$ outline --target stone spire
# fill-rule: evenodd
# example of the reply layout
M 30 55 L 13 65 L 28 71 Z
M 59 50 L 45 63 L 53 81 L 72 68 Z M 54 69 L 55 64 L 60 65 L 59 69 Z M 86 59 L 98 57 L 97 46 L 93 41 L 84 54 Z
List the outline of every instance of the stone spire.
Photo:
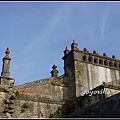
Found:
M 10 52 L 8 47 L 5 52 L 6 55 L 3 59 L 3 64 L 2 69 L 1 76 L 8 78 L 9 78 L 10 72 L 9 73 L 10 62 L 11 58 L 9 56 Z
M 79 44 L 75 43 L 74 39 L 73 42 L 71 45 L 71 50 L 78 50 L 77 45 Z
M 56 69 L 58 67 L 54 64 L 52 68 L 54 69 L 51 71 L 51 77 L 58 77 L 58 73 L 60 72 Z

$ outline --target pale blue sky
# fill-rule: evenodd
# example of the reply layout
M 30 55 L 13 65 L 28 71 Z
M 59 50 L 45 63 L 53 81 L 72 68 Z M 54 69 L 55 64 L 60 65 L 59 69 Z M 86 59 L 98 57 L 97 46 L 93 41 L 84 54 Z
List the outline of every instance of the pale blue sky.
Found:
M 17 85 L 45 78 L 51 77 L 50 70 L 51 72 L 53 64 L 56 64 L 59 71 L 59 75 L 62 75 L 64 73 L 63 66 L 64 66 L 62 58 L 64 54 L 62 53 L 67 45 L 69 49 L 71 49 L 71 45 L 73 38 L 77 44 L 78 42 L 78 47 L 81 51 L 83 48 L 87 48 L 91 53 L 95 49 L 99 54 L 103 55 L 104 51 L 110 58 L 114 54 L 119 60 L 120 58 L 120 2 L 0 2 L 0 60 L 1 58 L 0 66 L 2 71 L 2 59 L 5 55 L 5 51 L 8 46 L 11 52 L 10 57 L 12 58 L 10 68 L 11 73 L 10 77 L 14 77 L 16 81 L 14 85 Z

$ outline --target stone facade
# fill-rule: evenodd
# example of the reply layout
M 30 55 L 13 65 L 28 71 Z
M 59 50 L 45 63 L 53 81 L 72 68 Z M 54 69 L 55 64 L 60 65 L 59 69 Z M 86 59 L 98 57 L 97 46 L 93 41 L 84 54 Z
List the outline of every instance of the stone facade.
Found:
M 116 94 L 108 98 L 98 102 L 87 107 L 82 109 L 82 110 L 80 109 L 66 116 L 63 116 L 63 118 L 114 118 L 112 119 L 116 118 L 120 118 L 120 93 Z
M 16 86 L 14 84 L 15 79 L 10 77 L 10 70 L 9 72 L 11 58 L 9 56 L 10 51 L 7 47 L 5 54 L 7 55 L 3 59 L 3 66 L 0 78 L 0 105 L 1 103 L 0 116 L 2 118 L 62 118 L 62 117 L 72 113 L 79 109 L 83 109 L 90 105 L 105 99 L 116 94 L 120 92 L 120 84 L 118 84 L 120 80 L 120 60 L 116 60 L 115 54 L 111 58 L 106 55 L 106 53 L 103 53 L 103 56 L 99 55 L 95 50 L 91 54 L 85 47 L 83 51 L 79 50 L 76 43 L 73 39 L 73 43 L 71 45 L 71 51 L 66 47 L 64 51 L 64 55 L 62 59 L 64 60 L 64 75 L 58 76 L 59 71 L 56 69 L 57 67 L 54 63 L 51 73 L 51 77 L 42 80 L 38 80 L 24 84 Z M 109 94 L 101 91 L 106 88 L 109 92 Z M 100 93 L 96 93 L 97 90 Z
M 67 52 L 67 56 L 65 53 L 65 56 L 63 58 L 65 64 L 64 65 L 65 70 L 65 74 L 67 74 L 70 82 L 69 89 L 70 94 L 69 96 L 70 98 L 75 97 L 76 97 L 80 96 L 81 92 L 84 92 L 92 89 L 100 85 L 104 82 L 106 83 L 112 81 L 120 79 L 120 60 L 117 60 L 113 54 L 112 58 L 107 57 L 107 56 L 104 52 L 103 56 L 99 55 L 94 49 L 93 53 L 90 53 L 85 47 L 83 51 L 82 51 L 77 48 L 77 45 L 74 41 L 71 46 L 71 51 Z M 69 49 L 65 50 L 68 51 L 68 50 Z

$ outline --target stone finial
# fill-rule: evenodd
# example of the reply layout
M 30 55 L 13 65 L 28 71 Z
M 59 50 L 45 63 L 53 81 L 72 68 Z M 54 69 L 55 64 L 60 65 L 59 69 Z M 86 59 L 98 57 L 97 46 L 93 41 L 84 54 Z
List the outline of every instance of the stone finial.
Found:
M 102 55 L 107 57 L 106 53 L 102 53 L 104 54 Z
M 93 54 L 97 54 L 96 49 L 95 51 L 94 49 Z
M 10 52 L 8 46 L 5 52 L 6 55 L 3 59 L 3 63 L 1 75 L 2 76 L 6 78 L 9 78 L 10 73 L 9 69 L 10 67 L 10 63 L 11 57 L 10 59 L 9 54 Z
M 87 52 L 87 49 L 85 48 L 82 50 L 85 52 Z
M 51 77 L 58 77 L 58 73 L 60 72 L 56 69 L 58 67 L 54 64 L 52 67 L 53 69 L 51 72 Z
M 71 50 L 78 50 L 77 45 L 79 44 L 75 43 L 75 40 L 73 40 L 73 43 L 71 45 Z
M 5 52 L 6 56 L 3 58 L 11 60 L 11 58 L 9 56 L 10 51 L 8 47 L 7 48 Z
M 73 43 L 75 43 L 75 40 L 73 40 Z
M 112 55 L 112 58 L 116 59 L 116 56 L 114 55 Z
M 67 55 L 69 52 L 67 45 L 66 48 L 64 51 L 64 55 Z
M 55 69 L 58 67 L 54 64 L 52 68 Z
M 68 47 L 66 45 L 66 50 L 68 50 Z

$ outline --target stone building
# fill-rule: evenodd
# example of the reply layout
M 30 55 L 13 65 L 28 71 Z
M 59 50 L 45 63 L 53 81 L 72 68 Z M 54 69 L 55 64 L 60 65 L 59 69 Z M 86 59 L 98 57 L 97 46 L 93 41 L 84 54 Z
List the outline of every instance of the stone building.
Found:
M 69 116 L 69 114 L 73 113 L 78 110 L 84 110 L 84 108 L 88 107 L 101 101 L 114 96 L 115 94 L 119 94 L 120 90 L 120 60 L 116 59 L 114 54 L 110 59 L 104 52 L 103 55 L 99 55 L 94 49 L 93 53 L 89 52 L 85 47 L 83 51 L 78 49 L 78 44 L 73 40 L 70 51 L 67 47 L 64 51 L 64 55 L 62 59 L 64 60 L 64 75 L 58 76 L 59 70 L 58 72 L 56 64 L 53 65 L 50 78 L 35 81 L 16 86 L 14 86 L 15 79 L 10 77 L 10 72 L 9 70 L 11 57 L 10 59 L 9 55 L 10 51 L 7 47 L 5 54 L 7 55 L 3 59 L 3 65 L 1 74 L 0 79 L 0 105 L 1 103 L 0 116 L 2 118 L 61 118 L 65 116 Z

